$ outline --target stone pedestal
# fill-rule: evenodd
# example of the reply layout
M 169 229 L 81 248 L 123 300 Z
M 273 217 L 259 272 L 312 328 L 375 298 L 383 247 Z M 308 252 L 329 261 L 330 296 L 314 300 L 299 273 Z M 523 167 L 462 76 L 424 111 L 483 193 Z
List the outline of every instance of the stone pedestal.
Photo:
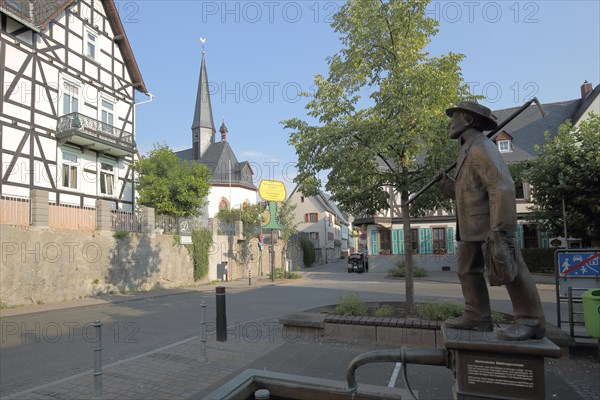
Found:
M 463 400 L 486 399 L 545 399 L 544 357 L 560 357 L 561 353 L 560 348 L 546 338 L 516 342 L 497 340 L 497 330 L 490 332 L 481 332 L 448 328 L 443 326 L 442 331 L 446 348 L 450 353 L 455 378 L 454 391 L 456 399 Z

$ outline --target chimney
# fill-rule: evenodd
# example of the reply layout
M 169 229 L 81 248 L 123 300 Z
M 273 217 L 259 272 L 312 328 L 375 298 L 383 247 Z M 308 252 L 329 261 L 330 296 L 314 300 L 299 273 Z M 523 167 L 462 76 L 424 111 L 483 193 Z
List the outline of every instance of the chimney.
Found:
M 583 100 L 592 92 L 593 88 L 592 84 L 586 81 L 581 85 L 581 99 Z

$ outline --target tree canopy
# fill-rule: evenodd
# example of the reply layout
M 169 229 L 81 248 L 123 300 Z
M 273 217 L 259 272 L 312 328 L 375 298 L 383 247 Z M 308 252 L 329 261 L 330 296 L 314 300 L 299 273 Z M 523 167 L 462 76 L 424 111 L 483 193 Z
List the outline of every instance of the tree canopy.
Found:
M 210 190 L 209 184 L 210 172 L 206 166 L 198 163 L 179 160 L 177 156 L 168 146 L 155 144 L 153 150 L 145 157 L 133 163 L 133 169 L 138 175 L 138 181 L 136 188 L 139 194 L 138 203 L 144 206 L 153 207 L 157 214 L 176 216 L 201 216 L 201 209 L 206 203 L 206 198 Z
M 298 118 L 283 121 L 286 127 L 293 130 L 289 140 L 298 154 L 298 175 L 296 179 L 308 195 L 316 193 L 316 189 L 324 183 L 316 178 L 321 171 L 328 171 L 326 189 L 343 210 L 355 214 L 362 212 L 373 214 L 389 207 L 387 187 L 414 192 L 430 179 L 438 169 L 453 160 L 457 153 L 448 150 L 449 143 L 445 130 L 447 120 L 445 109 L 453 105 L 462 97 L 469 97 L 458 65 L 463 55 L 451 53 L 432 58 L 424 49 L 437 32 L 437 21 L 426 16 L 425 8 L 428 1 L 402 1 L 356 0 L 345 3 L 334 17 L 333 28 L 342 35 L 342 50 L 328 59 L 330 76 L 315 75 L 316 90 L 307 106 L 309 116 L 319 121 L 319 125 L 312 125 Z M 425 212 L 439 205 L 440 197 L 427 194 L 414 204 L 413 213 Z M 370 100 L 364 100 L 364 92 L 370 92 Z
M 564 197 L 568 235 L 583 239 L 587 246 L 594 242 L 597 246 L 600 240 L 600 116 L 591 112 L 590 118 L 573 128 L 569 120 L 559 127 L 557 136 L 551 139 L 547 131 L 544 145 L 537 148 L 537 158 L 527 163 L 524 179 L 532 185 L 532 212 L 528 218 L 536 223 L 551 236 L 563 236 L 563 220 L 562 201 Z
M 425 50 L 437 30 L 437 21 L 426 15 L 427 0 L 353 0 L 344 4 L 334 16 L 332 26 L 341 37 L 342 49 L 328 59 L 329 73 L 327 77 L 315 75 L 316 90 L 307 104 L 308 115 L 318 122 L 314 125 L 295 117 L 284 122 L 285 127 L 292 130 L 289 141 L 295 147 L 298 157 L 296 182 L 301 183 L 304 194 L 314 195 L 322 184 L 341 209 L 355 215 L 363 213 L 371 215 L 390 208 L 389 187 L 402 198 L 402 218 L 405 230 L 410 228 L 408 197 L 431 179 L 439 169 L 452 162 L 456 156 L 445 130 L 448 120 L 444 110 L 469 96 L 459 66 L 463 56 L 452 52 L 434 57 Z M 434 187 L 409 206 L 411 214 L 418 215 L 440 206 L 449 207 L 449 201 L 441 196 L 440 188 Z M 412 259 L 407 255 L 407 307 L 412 308 Z M 326 184 L 317 177 L 320 172 L 328 172 Z M 405 246 L 410 246 L 410 235 L 406 235 Z

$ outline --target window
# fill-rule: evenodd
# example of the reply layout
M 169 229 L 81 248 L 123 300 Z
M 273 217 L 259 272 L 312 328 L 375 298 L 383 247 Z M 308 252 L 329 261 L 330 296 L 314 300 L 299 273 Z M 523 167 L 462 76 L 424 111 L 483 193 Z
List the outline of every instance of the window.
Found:
M 309 238 L 313 240 L 319 240 L 319 232 L 309 232 Z
M 334 241 L 334 236 L 333 232 L 328 232 L 327 235 L 328 241 Z
M 100 170 L 100 191 L 102 194 L 111 196 L 114 195 L 114 166 L 110 164 L 102 162 Z
M 101 101 L 101 114 L 102 130 L 106 132 L 112 132 L 114 124 L 114 117 L 113 113 L 114 109 L 114 105 L 110 102 L 103 99 Z
M 222 198 L 219 204 L 219 210 L 225 209 L 229 209 L 229 203 L 226 198 Z
M 502 152 L 511 152 L 511 144 L 509 140 L 499 140 L 497 143 L 499 151 Z
M 95 35 L 90 32 L 86 32 L 85 49 L 84 54 L 88 57 L 94 60 L 96 59 L 96 45 L 97 39 L 96 35 Z
M 66 82 L 64 83 L 63 104 L 63 115 L 65 115 L 78 112 L 78 106 L 79 88 L 76 86 Z
M 306 213 L 305 216 L 305 222 L 318 222 L 318 214 L 316 213 Z
M 412 253 L 414 254 L 418 254 L 419 252 L 419 230 L 417 229 L 411 229 L 411 239 Z
M 446 228 L 433 228 L 433 250 L 434 254 L 446 254 Z
M 304 203 L 305 200 L 304 196 L 301 196 L 300 201 L 302 203 Z
M 77 156 L 67 153 L 63 153 L 62 170 L 61 169 L 62 186 L 66 188 L 77 189 L 78 179 L 78 160 Z

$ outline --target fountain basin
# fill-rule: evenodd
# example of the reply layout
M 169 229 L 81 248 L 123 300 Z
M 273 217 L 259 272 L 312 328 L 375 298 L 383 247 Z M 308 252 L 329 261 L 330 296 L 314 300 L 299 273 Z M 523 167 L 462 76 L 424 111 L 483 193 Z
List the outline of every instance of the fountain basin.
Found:
M 261 389 L 268 389 L 271 395 L 270 400 L 343 400 L 347 399 L 360 400 L 393 399 L 411 399 L 412 397 L 406 389 L 393 388 L 364 384 L 359 384 L 356 393 L 350 393 L 346 382 L 340 381 L 251 369 L 247 369 L 237 376 L 205 397 L 204 400 L 254 400 L 254 391 Z

